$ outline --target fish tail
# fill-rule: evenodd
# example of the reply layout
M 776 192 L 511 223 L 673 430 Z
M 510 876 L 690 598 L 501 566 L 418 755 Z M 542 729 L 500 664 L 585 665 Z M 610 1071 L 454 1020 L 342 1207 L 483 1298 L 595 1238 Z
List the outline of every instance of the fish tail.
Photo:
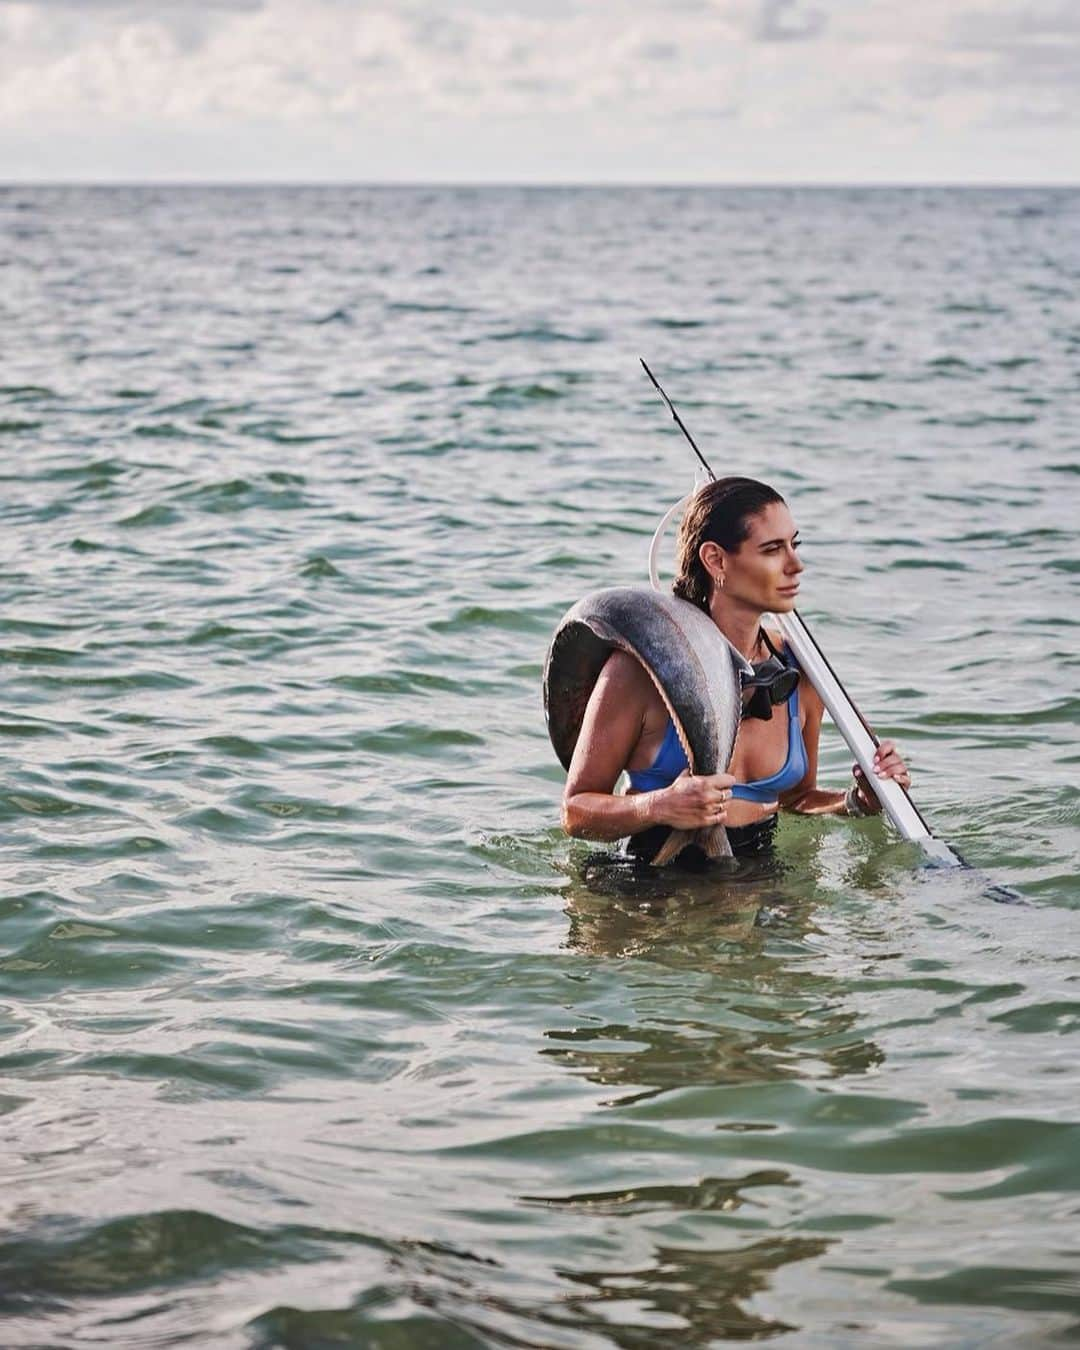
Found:
M 651 861 L 653 866 L 662 866 L 673 860 L 695 837 L 695 832 L 684 830 L 672 829 L 665 841 Z
M 709 858 L 726 857 L 733 856 L 726 828 L 720 824 L 700 829 L 696 834 L 695 841 Z

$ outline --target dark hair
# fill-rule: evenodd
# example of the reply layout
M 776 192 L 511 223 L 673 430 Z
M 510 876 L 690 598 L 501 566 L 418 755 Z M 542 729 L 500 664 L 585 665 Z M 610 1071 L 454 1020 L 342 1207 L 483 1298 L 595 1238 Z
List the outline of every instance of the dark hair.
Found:
M 677 573 L 672 589 L 676 595 L 708 610 L 711 580 L 699 557 L 699 551 L 704 542 L 714 542 L 727 551 L 735 552 L 749 535 L 749 519 L 770 504 L 783 501 L 782 496 L 768 485 L 750 478 L 731 476 L 707 483 L 696 492 L 683 517 L 677 537 Z

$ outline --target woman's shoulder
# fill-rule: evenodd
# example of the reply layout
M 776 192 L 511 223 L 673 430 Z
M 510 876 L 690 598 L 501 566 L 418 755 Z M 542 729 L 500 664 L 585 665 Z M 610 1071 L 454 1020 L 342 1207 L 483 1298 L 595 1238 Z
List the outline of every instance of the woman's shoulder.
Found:
M 644 727 L 651 728 L 665 724 L 668 714 L 662 698 L 646 668 L 635 657 L 616 648 L 602 667 L 593 692 L 598 708 L 609 714 L 617 711 L 641 718 Z
M 627 652 L 615 648 L 601 669 L 597 682 L 607 692 L 613 692 L 623 696 L 646 695 L 654 689 L 651 678 L 641 663 Z

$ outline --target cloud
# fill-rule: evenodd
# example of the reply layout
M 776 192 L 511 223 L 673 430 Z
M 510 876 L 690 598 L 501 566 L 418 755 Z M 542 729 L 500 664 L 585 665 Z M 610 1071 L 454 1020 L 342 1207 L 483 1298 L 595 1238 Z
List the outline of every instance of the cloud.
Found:
M 957 127 L 995 128 L 1058 124 L 1063 131 L 1080 126 L 1080 13 L 1074 7 L 1044 0 L 1002 0 L 992 8 L 963 0 L 907 0 L 902 7 L 871 0 L 869 4 L 847 12 L 829 31 L 848 47 L 848 59 L 838 65 L 838 87 L 890 111 L 882 115 L 929 120 L 944 134 Z M 1072 154 L 1080 164 L 1080 150 L 1073 139 Z M 1063 140 L 1059 150 L 1067 156 L 1069 143 Z
M 1002 88 L 1045 88 L 1047 84 L 1066 87 L 1074 96 L 1080 84 L 1080 6 L 1057 3 L 1030 3 L 1019 10 L 974 10 L 957 15 L 949 27 L 948 45 L 952 50 L 981 58 L 980 67 L 991 82 Z
M 714 82 L 732 60 L 730 27 L 711 10 L 666 14 L 655 5 L 630 18 L 615 5 L 585 11 L 566 8 L 560 19 L 534 5 L 492 15 L 476 0 L 452 13 L 421 5 L 388 4 L 359 10 L 328 0 L 268 0 L 260 5 L 187 4 L 153 10 L 116 0 L 64 5 L 52 2 L 0 6 L 0 118 L 76 116 L 90 110 L 135 116 L 216 115 L 278 119 L 347 115 L 409 100 L 418 114 L 468 110 L 478 116 L 520 111 L 558 97 L 583 111 L 627 97 L 675 95 L 687 81 Z M 684 64 L 677 61 L 683 33 L 698 55 Z
M 764 41 L 803 41 L 819 36 L 825 29 L 827 17 L 822 10 L 804 5 L 798 0 L 762 0 L 754 36 Z
M 1072 2 L 1065 4 L 1058 0 L 1030 0 L 1022 5 L 991 7 L 973 7 L 953 12 L 947 30 L 954 45 L 978 48 L 996 47 L 1033 42 L 1062 41 L 1075 44 L 1080 38 L 1080 9 Z
M 544 138 L 584 159 L 611 154 L 627 164 L 684 145 L 688 164 L 758 164 L 755 147 L 790 145 L 795 172 L 802 168 L 807 143 L 844 146 L 845 134 L 890 136 L 921 125 L 944 137 L 959 129 L 1080 125 L 1080 5 L 1057 0 L 717 0 L 372 0 L 175 0 L 150 7 L 142 0 L 0 0 L 0 134 L 13 142 L 33 125 L 37 137 L 77 133 L 92 124 L 96 137 L 220 136 L 272 158 L 275 137 L 315 149 L 339 146 L 343 173 L 384 161 L 371 147 L 391 147 L 406 176 L 418 145 L 452 146 L 458 163 L 495 140 L 526 145 L 545 168 Z M 709 139 L 710 123 L 724 128 Z

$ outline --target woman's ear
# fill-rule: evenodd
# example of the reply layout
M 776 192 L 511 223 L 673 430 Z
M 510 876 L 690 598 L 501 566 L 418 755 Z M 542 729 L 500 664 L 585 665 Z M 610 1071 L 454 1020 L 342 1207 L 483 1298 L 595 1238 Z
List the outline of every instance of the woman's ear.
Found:
M 725 551 L 713 541 L 706 541 L 699 548 L 698 556 L 705 569 L 714 579 L 723 574 L 725 559 Z

